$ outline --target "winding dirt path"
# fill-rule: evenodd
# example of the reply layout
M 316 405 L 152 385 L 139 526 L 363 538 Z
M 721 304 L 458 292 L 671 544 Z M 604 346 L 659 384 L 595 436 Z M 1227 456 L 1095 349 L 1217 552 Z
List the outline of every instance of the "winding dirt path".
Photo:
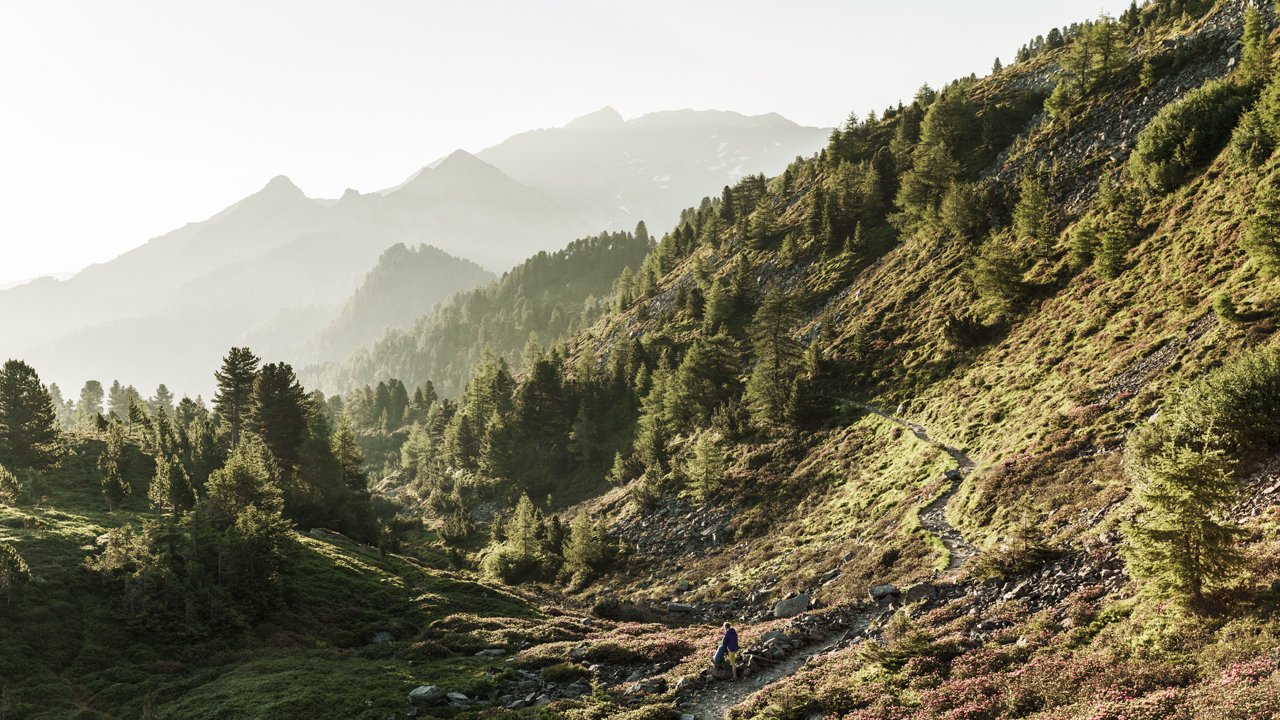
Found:
M 832 650 L 844 639 L 865 628 L 879 610 L 859 616 L 853 628 L 836 633 L 810 644 L 763 670 L 737 681 L 716 681 L 701 689 L 687 705 L 682 706 L 681 713 L 696 720 L 721 720 L 728 717 L 731 709 L 749 700 L 760 691 L 800 671 L 810 658 Z M 938 537 L 949 552 L 948 571 L 957 569 L 979 552 L 946 518 L 946 509 L 964 477 L 975 469 L 976 463 L 961 450 L 934 439 L 923 426 L 903 419 L 869 405 L 861 404 L 863 409 L 908 429 L 919 439 L 945 452 L 954 460 L 957 467 L 946 473 L 950 484 L 944 492 L 919 512 L 921 526 Z
M 861 404 L 862 409 L 908 429 L 919 439 L 945 452 L 953 459 L 957 467 L 946 474 L 950 484 L 944 492 L 919 512 L 921 526 L 939 538 L 948 552 L 948 572 L 960 567 L 978 552 L 949 521 L 946 516 L 946 509 L 964 477 L 975 469 L 976 463 L 960 449 L 946 444 L 931 437 L 923 426 L 903 419 L 869 405 Z
M 854 630 L 842 630 L 803 647 L 775 664 L 735 681 L 713 681 L 699 692 L 691 702 L 680 709 L 681 714 L 699 720 L 722 720 L 728 717 L 732 708 L 747 701 L 763 689 L 800 671 L 809 659 L 833 649 L 843 639 L 861 627 Z M 869 615 L 859 620 L 858 625 L 864 627 L 871 620 Z

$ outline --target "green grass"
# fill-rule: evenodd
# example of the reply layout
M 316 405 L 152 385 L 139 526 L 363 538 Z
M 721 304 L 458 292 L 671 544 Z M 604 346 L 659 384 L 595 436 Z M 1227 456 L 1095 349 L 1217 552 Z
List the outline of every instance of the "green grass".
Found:
M 406 556 L 386 555 L 338 536 L 291 535 L 277 597 L 259 619 L 245 627 L 188 627 L 181 616 L 160 608 L 142 616 L 124 611 L 120 582 L 102 577 L 85 567 L 85 560 L 96 551 L 96 539 L 112 527 L 139 525 L 149 513 L 136 498 L 145 496 L 145 481 L 134 476 L 135 491 L 125 510 L 107 511 L 99 493 L 92 445 L 80 444 L 80 453 L 38 481 L 39 501 L 0 508 L 0 541 L 12 543 L 32 568 L 32 581 L 0 609 L 0 692 L 8 718 L 281 718 L 381 718 L 404 709 L 408 691 L 419 684 L 434 684 L 471 695 L 488 692 L 494 682 L 487 670 L 493 661 L 468 655 L 424 654 L 413 646 L 447 618 L 468 617 L 510 629 L 510 636 L 536 639 L 545 618 L 535 605 L 508 590 L 434 568 Z M 374 632 L 391 631 L 395 642 L 369 645 Z M 482 646 L 493 637 L 477 630 L 469 640 Z

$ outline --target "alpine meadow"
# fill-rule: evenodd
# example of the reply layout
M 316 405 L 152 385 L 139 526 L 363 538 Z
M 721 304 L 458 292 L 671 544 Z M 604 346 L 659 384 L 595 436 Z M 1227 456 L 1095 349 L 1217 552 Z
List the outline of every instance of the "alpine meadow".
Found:
M 1042 28 L 980 76 L 924 42 L 916 48 L 955 79 L 898 88 L 903 100 L 812 127 L 787 119 L 794 96 L 771 83 L 698 75 L 711 66 L 758 70 L 757 60 L 680 46 L 678 33 L 616 52 L 672 71 L 659 82 L 718 100 L 742 89 L 780 112 L 645 109 L 629 118 L 611 107 L 476 149 L 444 151 L 430 164 L 408 147 L 383 148 L 373 133 L 395 131 L 394 111 L 362 108 L 346 138 L 317 116 L 305 155 L 348 143 L 372 164 L 384 156 L 420 169 L 390 188 L 313 198 L 283 175 L 217 213 L 93 263 L 93 238 L 66 245 L 76 274 L 19 281 L 0 293 L 0 720 L 527 718 L 659 720 L 1250 720 L 1280 716 L 1280 4 L 1269 0 L 1146 0 Z M 548 38 L 537 53 L 461 58 L 521 78 L 571 51 Z M 429 112 L 457 116 L 456 133 L 497 120 L 444 102 L 445 71 L 433 66 L 412 92 L 441 94 Z M 516 39 L 527 12 L 580 31 L 561 10 L 535 3 L 466 32 Z M 263 144 L 283 144 L 270 118 L 306 92 L 247 92 Z M 862 104 L 877 67 L 846 67 L 819 92 L 846 105 Z M 742 6 L 780 45 L 750 51 L 798 69 L 787 22 Z M 1014 24 L 1016 2 L 971 3 L 972 27 L 947 29 L 979 42 L 979 24 Z M 625 16 L 639 28 L 704 20 L 661 3 Z M 535 88 L 550 100 L 596 95 L 567 76 Z M 509 94 L 513 123 L 542 107 L 518 88 L 475 85 Z M 343 96 L 339 82 L 326 102 L 336 117 L 375 94 Z M 41 242 L 0 237 L 0 266 Z M 162 132 L 134 152 L 166 156 L 175 137 Z M 343 80 L 386 86 L 357 63 Z M 378 12 L 350 5 L 351 33 Z M 217 145 L 231 168 L 254 153 Z M 623 73 L 612 88 L 622 97 L 642 81 Z M 444 22 L 421 37 L 448 47 Z

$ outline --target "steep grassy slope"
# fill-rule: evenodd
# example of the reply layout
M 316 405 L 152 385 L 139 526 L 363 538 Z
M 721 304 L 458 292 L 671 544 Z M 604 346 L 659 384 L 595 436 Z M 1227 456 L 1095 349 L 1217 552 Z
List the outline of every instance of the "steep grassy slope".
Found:
M 108 513 L 98 492 L 97 448 L 87 443 L 57 471 L 45 477 L 38 488 L 39 504 L 0 508 L 0 541 L 12 543 L 31 568 L 32 581 L 11 595 L 0 611 L 0 661 L 4 664 L 0 702 L 6 717 L 65 718 L 153 717 L 158 718 L 277 718 L 281 717 L 380 718 L 405 709 L 407 692 L 421 684 L 435 684 L 475 697 L 496 687 L 488 659 L 472 657 L 477 645 L 500 641 L 465 632 L 445 645 L 419 642 L 438 627 L 459 628 L 466 619 L 494 618 L 522 638 L 537 640 L 547 616 L 525 599 L 401 556 L 386 556 L 334 534 L 294 532 L 287 543 L 283 574 L 273 594 L 255 598 L 239 597 L 223 617 L 187 616 L 131 605 L 127 587 L 145 580 L 93 571 L 86 562 L 99 551 L 99 538 L 110 529 L 137 525 L 156 514 L 145 509 L 146 481 L 135 481 L 133 499 L 124 508 Z M 391 633 L 392 641 L 375 645 L 372 638 L 377 632 Z M 146 465 L 138 454 L 134 467 Z

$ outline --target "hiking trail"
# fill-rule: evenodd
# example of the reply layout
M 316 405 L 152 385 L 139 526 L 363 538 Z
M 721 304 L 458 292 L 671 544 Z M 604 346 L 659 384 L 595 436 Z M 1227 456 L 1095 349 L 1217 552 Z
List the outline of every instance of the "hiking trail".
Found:
M 681 708 L 681 713 L 696 720 L 720 720 L 727 717 L 730 710 L 772 685 L 799 672 L 810 658 L 829 652 L 866 627 L 881 610 L 877 609 L 860 616 L 852 629 L 844 630 L 814 642 L 761 671 L 733 682 L 717 681 L 700 690 L 691 702 Z M 949 552 L 948 572 L 957 569 L 979 552 L 946 518 L 946 509 L 964 477 L 976 468 L 976 463 L 961 450 L 934 439 L 924 426 L 908 421 L 869 405 L 862 404 L 863 409 L 907 429 L 920 440 L 945 452 L 957 465 L 945 474 L 950 483 L 946 490 L 919 512 L 921 526 L 939 538 Z
M 795 674 L 801 670 L 809 659 L 834 649 L 841 640 L 866 626 L 875 613 L 869 613 L 859 619 L 859 626 L 851 630 L 845 629 L 809 644 L 773 664 L 746 677 L 741 677 L 735 681 L 714 681 L 699 691 L 690 703 L 681 707 L 679 712 L 684 716 L 700 720 L 721 720 L 728 717 L 730 709 L 748 700 L 757 693 L 779 681 Z
M 955 469 L 947 472 L 946 476 L 950 483 L 948 488 L 919 512 L 920 523 L 923 528 L 938 537 L 948 552 L 949 559 L 946 572 L 956 570 L 976 554 L 979 550 L 966 540 L 946 517 L 946 509 L 964 477 L 976 468 L 976 463 L 961 450 L 932 438 L 924 426 L 908 421 L 869 405 L 862 403 L 861 407 L 869 412 L 906 428 L 919 439 L 947 453 L 957 465 Z

